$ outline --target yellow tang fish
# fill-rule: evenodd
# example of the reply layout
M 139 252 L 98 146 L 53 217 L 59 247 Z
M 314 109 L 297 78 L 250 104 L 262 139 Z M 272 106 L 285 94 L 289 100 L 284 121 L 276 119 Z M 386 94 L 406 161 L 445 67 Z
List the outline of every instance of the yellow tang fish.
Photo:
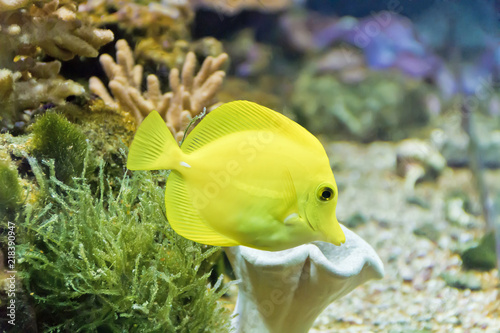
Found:
M 199 243 L 220 246 L 231 246 L 242 245 L 262 250 L 275 251 L 286 249 L 317 240 L 329 242 L 339 245 L 345 242 L 345 236 L 336 218 L 337 188 L 328 158 L 322 145 L 311 133 L 285 116 L 257 104 L 246 101 L 236 101 L 222 105 L 208 114 L 186 138 L 180 148 L 161 117 L 155 110 L 142 122 L 131 145 L 126 168 L 134 170 L 172 169 L 167 181 L 165 200 L 168 221 L 173 229 L 182 236 Z

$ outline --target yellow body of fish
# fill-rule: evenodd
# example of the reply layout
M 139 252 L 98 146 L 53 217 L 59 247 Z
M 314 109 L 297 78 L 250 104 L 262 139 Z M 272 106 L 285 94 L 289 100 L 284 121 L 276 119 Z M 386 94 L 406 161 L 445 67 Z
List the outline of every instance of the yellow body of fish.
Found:
M 346 240 L 336 218 L 337 188 L 327 155 L 319 141 L 301 126 L 280 114 L 257 104 L 245 101 L 236 101 L 225 104 L 208 114 L 187 137 L 180 148 L 160 116 L 155 110 L 141 124 L 131 145 L 126 166 L 132 170 L 147 170 L 168 169 L 172 170 L 167 182 L 165 199 L 168 220 L 173 229 L 184 237 L 200 243 L 221 246 L 243 245 L 263 250 L 278 251 L 316 240 L 324 241 L 339 245 Z

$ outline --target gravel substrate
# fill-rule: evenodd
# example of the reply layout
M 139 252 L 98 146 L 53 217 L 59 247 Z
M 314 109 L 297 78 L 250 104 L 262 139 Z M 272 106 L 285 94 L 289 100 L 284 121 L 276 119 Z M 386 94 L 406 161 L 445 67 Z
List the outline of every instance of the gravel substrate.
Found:
M 386 274 L 384 279 L 367 283 L 331 305 L 318 317 L 311 332 L 500 332 L 500 299 L 498 273 L 495 269 L 487 272 L 466 271 L 462 269 L 462 262 L 456 251 L 468 242 L 481 236 L 484 232 L 484 223 L 481 218 L 460 210 L 454 213 L 449 213 L 449 197 L 458 192 L 466 195 L 474 208 L 479 206 L 471 175 L 467 169 L 445 169 L 440 176 L 417 184 L 412 194 L 404 186 L 404 179 L 396 174 L 396 145 L 389 143 L 375 143 L 368 145 L 345 143 L 336 143 L 327 147 L 339 188 L 338 219 L 352 224 L 351 229 L 373 246 L 384 263 Z M 492 191 L 500 192 L 500 171 L 488 171 L 487 178 Z M 456 218 L 464 224 L 449 222 L 449 214 L 464 214 L 463 218 Z M 415 230 L 425 230 L 424 226 L 432 231 L 417 236 Z M 407 200 L 410 196 L 418 199 Z M 354 225 L 352 221 L 361 221 Z

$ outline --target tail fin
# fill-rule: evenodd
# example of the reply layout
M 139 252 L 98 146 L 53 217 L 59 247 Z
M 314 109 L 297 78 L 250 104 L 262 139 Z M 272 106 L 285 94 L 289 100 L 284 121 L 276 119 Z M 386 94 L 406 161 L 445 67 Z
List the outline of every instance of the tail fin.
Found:
M 131 170 L 147 170 L 176 169 L 180 162 L 182 153 L 177 143 L 160 115 L 156 111 L 152 111 L 143 121 L 137 131 L 130 147 L 127 162 L 127 168 Z

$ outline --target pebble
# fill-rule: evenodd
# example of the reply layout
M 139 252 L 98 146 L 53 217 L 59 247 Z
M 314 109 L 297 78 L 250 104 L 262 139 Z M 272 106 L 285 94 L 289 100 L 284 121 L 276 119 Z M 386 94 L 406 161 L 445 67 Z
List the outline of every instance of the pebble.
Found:
M 373 246 L 384 263 L 386 275 L 382 280 L 368 282 L 332 304 L 319 316 L 310 332 L 315 333 L 337 332 L 358 333 L 376 332 L 413 333 L 435 332 L 484 333 L 500 333 L 500 305 L 498 272 L 494 270 L 483 272 L 472 271 L 468 289 L 458 289 L 447 284 L 441 275 L 446 273 L 460 277 L 469 273 L 463 269 L 461 259 L 454 251 L 465 243 L 484 234 L 482 221 L 471 223 L 465 219 L 479 220 L 474 216 L 469 215 L 460 223 L 450 223 L 446 218 L 446 199 L 455 188 L 470 189 L 470 171 L 462 169 L 445 170 L 435 183 L 418 183 L 415 188 L 415 194 L 426 197 L 430 205 L 428 209 L 406 203 L 403 179 L 397 176 L 391 177 L 386 176 L 394 173 L 394 166 L 389 164 L 372 168 L 376 162 L 378 149 L 383 146 L 384 156 L 389 155 L 390 146 L 386 144 L 360 145 L 353 148 L 353 144 L 335 143 L 329 147 L 332 153 L 342 152 L 342 156 L 349 156 L 348 165 L 334 175 L 338 179 L 348 179 L 339 197 L 338 206 L 342 206 L 342 216 L 353 216 L 357 211 L 370 218 L 366 223 L 356 227 L 355 232 Z M 428 223 L 442 234 L 434 242 L 425 237 L 415 235 L 414 230 Z M 500 183 L 500 170 L 490 170 L 491 177 Z M 456 204 L 460 214 L 464 214 L 463 205 Z M 356 169 L 356 179 L 347 176 Z M 480 291 L 472 291 L 479 282 L 481 287 Z M 369 157 L 374 163 L 363 163 Z M 462 219 L 463 215 L 456 218 Z

